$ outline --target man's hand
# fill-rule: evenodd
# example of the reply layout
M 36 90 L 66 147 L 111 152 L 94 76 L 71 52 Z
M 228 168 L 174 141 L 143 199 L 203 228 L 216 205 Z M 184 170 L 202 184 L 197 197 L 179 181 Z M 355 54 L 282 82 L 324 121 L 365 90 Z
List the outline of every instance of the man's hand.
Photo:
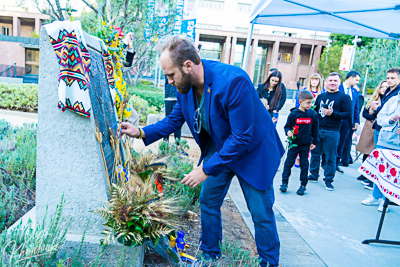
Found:
M 333 109 L 331 108 L 328 109 L 322 108 L 323 113 L 328 116 L 331 116 L 333 112 Z
M 316 145 L 312 144 L 310 146 L 310 150 L 311 150 L 315 149 Z
M 393 123 L 399 120 L 400 118 L 400 116 L 399 115 L 395 115 L 390 118 L 390 122 Z
M 356 130 L 357 130 L 359 126 L 358 122 L 357 124 L 356 122 L 354 128 L 351 129 Z
M 184 176 L 186 177 L 181 181 L 181 183 L 186 185 L 193 189 L 205 181 L 209 176 L 205 174 L 201 167 L 198 167 L 188 174 Z
M 133 138 L 138 138 L 140 135 L 140 130 L 128 122 L 122 122 L 121 125 L 120 129 L 118 129 L 117 134 L 121 131 L 121 136 L 125 134 Z M 145 135 L 141 137 L 144 138 L 145 136 Z
M 288 131 L 287 134 L 288 137 L 292 137 L 293 136 L 293 132 L 292 131 Z

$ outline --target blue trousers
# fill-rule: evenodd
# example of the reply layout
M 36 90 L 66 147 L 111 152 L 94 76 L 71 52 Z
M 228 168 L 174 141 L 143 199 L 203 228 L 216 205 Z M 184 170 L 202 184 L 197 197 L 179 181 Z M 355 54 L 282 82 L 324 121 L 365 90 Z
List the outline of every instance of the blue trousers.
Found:
M 319 178 L 319 171 L 322 153 L 325 153 L 326 162 L 324 166 L 324 176 L 325 174 L 324 182 L 333 182 L 335 174 L 336 168 L 336 162 L 337 150 L 340 136 L 339 135 L 339 131 L 335 131 L 320 129 L 319 136 L 320 142 L 316 144 L 316 148 L 311 151 L 310 176 L 317 179 Z
M 235 174 L 230 168 L 226 168 L 221 174 L 215 177 L 210 175 L 203 184 L 200 196 L 201 222 L 202 231 L 200 239 L 200 248 L 214 258 L 221 256 L 221 251 L 219 245 L 222 240 L 222 230 L 221 207 L 230 185 L 232 178 L 236 175 L 238 179 L 255 227 L 255 240 L 259 256 L 262 260 L 260 266 L 277 266 L 279 262 L 279 257 L 280 243 L 276 226 L 274 213 L 272 208 L 274 203 L 274 193 L 272 183 L 267 190 L 259 190 L 250 185 L 241 177 Z M 209 141 L 208 150 L 204 159 L 205 163 L 214 153 L 216 149 Z

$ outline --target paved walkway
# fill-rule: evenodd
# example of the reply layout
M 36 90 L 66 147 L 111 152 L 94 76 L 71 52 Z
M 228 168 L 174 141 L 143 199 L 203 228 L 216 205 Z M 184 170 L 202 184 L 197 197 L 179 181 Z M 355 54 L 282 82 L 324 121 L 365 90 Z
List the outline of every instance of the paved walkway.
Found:
M 370 239 L 375 237 L 381 214 L 375 206 L 363 206 L 360 201 L 364 199 L 373 191 L 366 190 L 356 178 L 360 175 L 357 170 L 361 164 L 361 159 L 349 167 L 343 167 L 345 174 L 337 174 L 333 183 L 335 191 L 327 191 L 322 180 L 317 183 L 309 183 L 305 196 L 295 195 L 299 185 L 299 168 L 295 169 L 292 173 L 288 192 L 284 194 L 278 190 L 281 180 L 282 172 L 278 172 L 274 182 L 276 201 L 275 206 L 291 225 L 328 266 L 399 266 L 399 260 L 400 246 L 376 245 L 365 245 L 361 243 L 364 239 Z M 399 224 L 400 220 L 400 208 L 391 206 L 384 222 L 381 238 L 389 240 L 400 240 Z M 283 129 L 289 110 L 294 105 L 287 102 L 280 115 L 280 119 L 277 128 L 282 140 L 286 140 Z M 306 262 L 303 266 L 309 266 Z

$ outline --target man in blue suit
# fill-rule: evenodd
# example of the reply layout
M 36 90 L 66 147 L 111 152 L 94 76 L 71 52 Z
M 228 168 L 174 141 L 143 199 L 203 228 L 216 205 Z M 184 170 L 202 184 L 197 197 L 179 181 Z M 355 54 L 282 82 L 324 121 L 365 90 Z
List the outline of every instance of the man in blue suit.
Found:
M 336 171 L 340 173 L 344 173 L 342 169 L 339 166 L 339 164 L 346 167 L 350 164 L 348 154 L 346 157 L 344 154 L 344 149 L 345 145 L 348 148 L 346 153 L 350 153 L 351 149 L 353 132 L 357 129 L 360 123 L 359 108 L 359 95 L 358 91 L 354 88 L 359 82 L 360 78 L 360 74 L 355 71 L 350 71 L 347 75 L 345 81 L 339 86 L 339 90 L 344 93 L 350 96 L 352 103 L 352 114 L 351 118 L 342 120 L 340 131 L 340 139 L 338 148 L 337 153 Z M 348 162 L 343 162 L 345 158 Z
M 141 136 L 146 146 L 176 131 L 186 121 L 194 138 L 201 150 L 200 164 L 202 160 L 204 165 L 193 170 L 180 182 L 193 188 L 203 183 L 200 198 L 202 233 L 200 239 L 203 256 L 207 259 L 214 259 L 221 256 L 219 245 L 222 239 L 221 207 L 233 177 L 237 175 L 255 226 L 256 243 L 262 266 L 278 266 L 280 244 L 273 211 L 274 195 L 272 182 L 278 168 L 284 149 L 269 114 L 263 105 L 248 75 L 241 69 L 215 61 L 201 60 L 191 40 L 181 36 L 175 36 L 166 40 L 162 45 L 160 61 L 162 69 L 168 78 L 168 82 L 177 87 L 177 102 L 172 113 L 164 119 L 152 125 L 139 129 L 127 123 L 121 124 L 122 133 L 136 138 Z

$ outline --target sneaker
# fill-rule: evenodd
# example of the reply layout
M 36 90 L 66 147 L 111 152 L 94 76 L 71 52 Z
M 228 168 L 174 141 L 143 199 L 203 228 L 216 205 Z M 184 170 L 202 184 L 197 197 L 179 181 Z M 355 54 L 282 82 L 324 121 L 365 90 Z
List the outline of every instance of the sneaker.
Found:
M 343 174 L 345 172 L 339 167 L 340 166 L 336 167 L 336 172 Z
M 364 205 L 371 206 L 375 205 L 379 205 L 380 204 L 380 200 L 375 198 L 371 195 L 369 195 L 368 198 L 367 198 L 361 202 Z
M 309 182 L 318 182 L 318 179 L 311 176 L 309 176 L 308 179 Z
M 306 192 L 306 187 L 304 186 L 300 186 L 300 187 L 297 191 L 296 193 L 299 195 L 304 195 L 305 190 Z
M 280 191 L 283 193 L 285 193 L 287 191 L 288 185 L 286 184 L 282 184 L 280 187 Z
M 382 200 L 379 205 L 378 210 L 378 211 L 382 212 L 384 207 L 383 207 L 385 200 Z M 387 207 L 386 212 L 390 211 L 389 210 L 389 207 Z
M 326 182 L 325 185 L 326 185 L 326 189 L 330 191 L 333 191 L 334 189 L 333 184 L 332 186 L 331 182 Z
M 357 179 L 357 180 L 362 181 L 366 179 L 363 175 L 360 175 Z
M 373 190 L 373 182 L 369 181 L 369 184 L 365 185 L 364 188 L 368 190 Z
M 366 185 L 370 184 L 370 181 L 368 179 L 366 179 L 360 182 L 364 185 Z

